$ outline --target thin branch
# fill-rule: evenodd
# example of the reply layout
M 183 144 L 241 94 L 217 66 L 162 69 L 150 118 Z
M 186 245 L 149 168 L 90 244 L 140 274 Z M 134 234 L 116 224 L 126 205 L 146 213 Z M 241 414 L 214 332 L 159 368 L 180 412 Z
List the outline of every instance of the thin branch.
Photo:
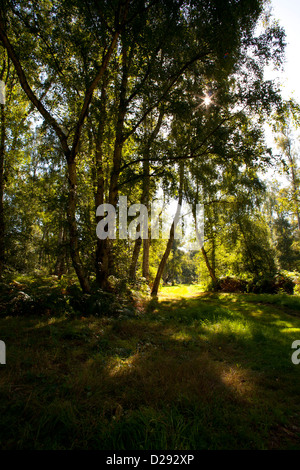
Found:
M 97 73 L 97 74 L 85 93 L 84 102 L 82 106 L 75 130 L 74 140 L 73 141 L 71 153 L 73 158 L 76 156 L 78 149 L 81 132 L 84 122 L 89 110 L 89 106 L 91 102 L 93 95 L 94 91 L 98 85 L 108 65 L 111 56 L 114 50 L 120 33 L 116 31 L 113 38 L 109 48 L 103 59 L 101 66 Z
M 163 159 L 151 158 L 141 158 L 127 163 L 122 166 L 121 171 L 132 165 L 146 161 L 150 161 L 163 164 L 167 161 L 173 161 L 189 159 L 193 159 L 201 157 L 209 152 L 209 150 L 207 146 L 204 151 L 199 154 L 193 153 L 197 150 L 201 149 L 205 143 L 226 121 L 231 119 L 235 116 L 228 116 L 221 121 L 203 140 L 193 151 L 190 155 L 178 156 L 170 157 L 166 157 Z

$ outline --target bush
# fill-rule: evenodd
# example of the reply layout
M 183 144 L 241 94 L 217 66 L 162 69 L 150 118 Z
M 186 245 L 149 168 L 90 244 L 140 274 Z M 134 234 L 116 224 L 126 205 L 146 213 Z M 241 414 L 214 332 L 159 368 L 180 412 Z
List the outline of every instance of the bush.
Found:
M 34 295 L 31 293 L 29 294 L 23 291 L 13 292 L 10 297 L 6 299 L 6 301 L 2 303 L 3 312 L 9 316 L 25 316 L 30 315 L 35 316 L 56 314 L 54 315 L 62 315 L 68 309 L 68 299 L 66 296 L 57 294 L 57 292 L 41 293 L 39 292 Z
M 248 281 L 241 279 L 228 276 L 223 278 L 219 279 L 216 285 L 210 284 L 209 289 L 210 291 L 214 291 L 232 293 L 242 293 L 246 292 L 250 293 L 261 294 L 265 293 L 270 294 L 284 293 L 292 295 L 295 287 L 295 293 L 300 292 L 300 278 L 295 278 L 295 276 L 291 276 L 286 273 L 278 273 L 275 275 L 263 275 L 254 277 L 252 280 Z
M 291 272 L 289 271 L 282 271 L 282 274 L 294 283 L 294 294 L 296 295 L 300 295 L 300 273 L 296 271 Z
M 26 284 L 15 281 L 8 284 L 0 283 L 0 315 L 11 316 L 41 316 L 45 315 L 49 316 L 76 315 L 114 316 L 123 313 L 124 309 L 124 300 L 120 295 L 104 291 L 100 289 L 95 290 L 90 294 L 83 294 L 78 284 L 72 283 L 68 280 L 64 280 L 63 286 L 61 281 L 52 283 L 48 280 L 44 282 L 31 282 L 27 280 Z
M 297 278 L 295 281 L 294 294 L 300 296 L 300 278 Z
M 235 292 L 240 293 L 238 292 L 242 293 L 247 291 L 247 282 L 244 280 L 227 276 L 228 277 L 222 278 L 219 280 L 215 290 L 223 292 L 233 293 Z
M 92 315 L 97 316 L 108 316 L 117 315 L 122 306 L 118 303 L 115 295 L 111 293 L 98 289 L 97 291 L 91 294 L 84 294 L 80 291 L 80 295 L 73 295 L 70 299 L 70 305 L 74 310 L 76 312 L 86 316 Z
M 282 292 L 293 295 L 294 290 L 295 282 L 283 273 L 279 273 L 273 276 L 258 276 L 248 283 L 248 292 L 259 294 L 263 293 L 274 294 Z

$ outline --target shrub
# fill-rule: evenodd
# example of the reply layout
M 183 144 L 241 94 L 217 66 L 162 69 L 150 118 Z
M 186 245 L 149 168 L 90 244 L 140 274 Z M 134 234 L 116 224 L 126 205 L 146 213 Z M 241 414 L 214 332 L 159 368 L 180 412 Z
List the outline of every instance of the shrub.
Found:
M 0 315 L 11 316 L 36 316 L 51 315 L 60 316 L 65 314 L 72 315 L 77 315 L 114 316 L 123 312 L 123 306 L 117 294 L 105 292 L 100 289 L 95 290 L 90 294 L 83 294 L 78 284 L 73 284 L 68 281 L 62 287 L 60 282 L 53 285 L 49 283 L 42 285 L 34 283 L 21 284 L 13 280 L 9 285 L 2 283 L 0 285 Z
M 248 292 L 259 294 L 263 293 L 274 294 L 282 292 L 289 294 L 293 294 L 295 285 L 294 281 L 281 272 L 273 276 L 268 275 L 262 276 L 256 276 L 253 280 L 248 283 Z
M 294 276 L 290 276 L 285 273 L 278 273 L 275 275 L 262 275 L 254 277 L 252 280 L 248 281 L 241 279 L 228 276 L 223 278 L 219 279 L 216 285 L 210 284 L 209 289 L 211 291 L 215 291 L 231 293 L 242 293 L 246 292 L 251 293 L 261 294 L 265 293 L 270 294 L 284 293 L 292 295 L 295 287 L 295 293 L 300 292 L 300 279 Z
M 76 312 L 86 316 L 92 315 L 97 316 L 111 316 L 119 313 L 120 305 L 117 301 L 115 294 L 113 294 L 99 289 L 91 294 L 83 294 L 81 291 L 79 295 L 73 295 L 70 299 L 70 305 L 74 310 Z
M 247 291 L 247 282 L 244 280 L 227 276 L 228 277 L 222 278 L 220 279 L 216 287 L 216 290 L 223 292 L 233 293 L 236 292 L 240 292 L 242 293 Z

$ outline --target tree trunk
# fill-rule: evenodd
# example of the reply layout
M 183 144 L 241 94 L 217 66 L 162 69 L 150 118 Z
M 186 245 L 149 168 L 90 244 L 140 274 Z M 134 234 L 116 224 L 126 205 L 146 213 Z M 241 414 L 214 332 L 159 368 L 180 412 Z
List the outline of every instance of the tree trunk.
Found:
M 5 108 L 4 110 L 5 105 L 1 104 L 1 130 L 0 153 L 0 277 L 2 277 L 4 261 L 5 259 L 5 228 L 3 200 L 4 198 L 4 170 L 5 148 L 5 138 L 6 134 L 5 115 Z
M 54 270 L 54 274 L 60 279 L 62 275 L 66 273 L 66 256 L 65 235 L 65 229 L 61 220 L 60 223 L 58 238 L 58 248 L 57 246 L 58 251 L 57 258 Z
M 143 277 L 147 280 L 148 283 L 150 277 L 149 266 L 150 262 L 149 264 L 150 242 L 149 236 L 148 238 L 143 240 L 143 258 L 142 273 Z
M 95 146 L 95 175 L 94 179 L 95 189 L 94 193 L 95 207 L 96 208 L 104 203 L 104 183 L 103 160 L 103 150 L 104 134 L 106 118 L 106 114 L 107 92 L 106 93 L 107 80 L 104 80 L 101 90 L 101 100 L 99 109 L 100 117 L 98 124 Z M 102 279 L 102 272 L 104 268 L 103 262 L 105 262 L 105 253 L 106 249 L 104 245 L 104 240 L 97 239 L 95 257 L 96 279 L 98 285 L 103 287 L 104 283 L 104 279 Z M 96 224 L 102 219 L 97 217 L 96 218 Z M 105 270 L 107 270 L 106 262 L 105 264 Z
M 290 146 L 289 145 L 288 156 L 288 157 L 291 169 L 292 177 L 292 190 L 293 198 L 295 206 L 295 212 L 297 220 L 297 224 L 299 232 L 300 232 L 300 221 L 299 204 L 298 195 L 299 189 L 298 185 L 299 186 L 295 169 L 296 164 L 291 152 Z
M 215 276 L 216 270 L 216 244 L 214 235 L 213 234 L 212 243 L 212 247 L 211 262 L 212 270 Z
M 133 281 L 135 281 L 136 277 L 136 273 L 138 258 L 139 258 L 140 250 L 142 243 L 142 238 L 140 237 L 135 240 L 135 243 L 131 261 L 129 271 L 129 279 Z M 139 230 L 137 226 L 137 231 Z
M 194 220 L 195 224 L 196 236 L 200 246 L 204 259 L 206 266 L 208 270 L 214 286 L 216 286 L 218 282 L 218 278 L 217 280 L 215 273 L 214 258 L 214 247 L 213 250 L 213 254 L 212 265 L 210 262 L 207 254 L 203 244 L 204 241 L 202 240 L 200 235 L 198 229 L 196 214 L 196 208 L 194 211 Z M 197 198 L 198 200 L 198 196 L 197 194 Z
M 158 119 L 155 127 L 148 138 L 147 143 L 143 152 L 143 172 L 142 191 L 141 204 L 145 205 L 149 214 L 149 206 L 150 176 L 150 157 L 151 147 L 160 130 L 162 124 L 164 113 L 163 107 L 161 107 Z M 143 239 L 142 243 L 138 240 L 136 240 L 132 258 L 131 267 L 131 271 L 135 277 L 136 268 L 133 264 L 135 261 L 137 264 L 141 246 L 143 246 L 142 274 L 142 276 L 149 282 L 149 254 L 150 248 L 149 227 L 148 229 L 148 238 Z M 147 130 L 147 124 L 145 124 L 146 132 Z
M 207 269 L 208 269 L 210 276 L 214 285 L 215 286 L 216 286 L 218 281 L 215 275 L 214 269 L 213 268 L 210 262 L 207 254 L 205 248 L 204 250 L 204 246 L 202 246 L 201 249 L 201 251 L 203 255 L 206 265 Z
M 70 252 L 73 265 L 82 289 L 84 292 L 89 293 L 91 289 L 90 288 L 89 281 L 86 274 L 81 261 L 80 256 L 78 238 L 78 234 L 76 218 L 76 204 L 77 182 L 76 162 L 69 157 L 67 161 L 68 165 L 68 171 L 69 193 L 68 202 L 67 213 L 69 232 L 69 240 Z
M 69 185 L 69 194 L 67 214 L 70 238 L 69 238 L 71 258 L 83 292 L 90 292 L 90 286 L 80 259 L 78 243 L 78 235 L 76 219 L 76 158 L 84 123 L 88 114 L 91 101 L 95 90 L 98 86 L 108 66 L 111 57 L 116 47 L 120 32 L 119 28 L 113 33 L 110 44 L 102 60 L 102 63 L 85 93 L 83 104 L 77 119 L 71 148 L 69 147 L 67 135 L 53 115 L 48 111 L 28 83 L 27 78 L 17 54 L 6 33 L 5 22 L 0 8 L 0 38 L 9 56 L 13 63 L 21 85 L 29 99 L 41 115 L 56 134 L 61 144 L 67 162 Z M 127 1 L 123 8 L 122 15 L 124 22 L 127 17 L 129 2 Z
M 143 187 L 142 202 L 146 207 L 149 215 L 149 198 L 150 176 L 150 166 L 149 162 L 150 154 L 150 146 L 148 146 L 147 151 L 147 158 L 144 162 L 143 167 Z M 149 252 L 150 248 L 149 231 L 149 226 L 148 229 L 147 238 L 143 238 L 143 252 L 142 271 L 142 275 L 148 282 L 149 278 Z
M 142 274 L 148 281 L 149 277 L 149 227 L 148 229 L 148 238 L 142 240 L 140 236 L 138 239 L 136 239 L 131 262 L 129 276 L 130 274 L 130 279 L 135 280 L 136 274 L 137 264 L 141 248 L 143 246 Z M 150 182 L 149 171 L 149 160 L 145 160 L 143 163 L 143 179 L 142 183 L 143 187 L 141 199 L 141 204 L 145 205 L 145 206 L 149 212 L 149 186 Z M 139 225 L 137 228 L 137 232 L 140 230 Z
M 124 132 L 124 122 L 127 109 L 127 104 L 126 97 L 128 77 L 127 58 L 127 49 L 123 43 L 122 52 L 122 76 L 119 99 L 119 104 L 116 128 L 116 133 L 113 158 L 113 165 L 111 173 L 109 189 L 109 203 L 116 208 L 118 201 L 118 189 L 124 139 L 123 130 Z M 112 241 L 107 238 L 99 242 L 97 257 L 98 261 L 97 272 L 97 281 L 100 287 L 104 289 L 109 288 L 108 282 L 108 278 L 113 269 L 114 262 Z

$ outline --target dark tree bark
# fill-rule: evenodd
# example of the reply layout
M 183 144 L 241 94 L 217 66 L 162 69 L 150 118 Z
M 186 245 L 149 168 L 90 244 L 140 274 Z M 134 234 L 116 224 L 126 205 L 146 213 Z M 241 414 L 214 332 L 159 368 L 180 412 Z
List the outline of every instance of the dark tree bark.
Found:
M 74 160 L 68 159 L 67 163 L 68 167 L 69 194 L 68 196 L 67 219 L 68 221 L 69 235 L 70 253 L 74 268 L 81 286 L 82 290 L 87 293 L 90 292 L 90 288 L 89 281 L 81 261 L 80 254 L 79 245 L 77 224 L 76 219 L 76 209 L 77 187 L 77 179 L 76 164 Z
M 214 274 L 215 277 L 216 273 L 216 243 L 214 235 L 213 236 L 212 241 L 212 245 L 211 262 L 212 270 Z

